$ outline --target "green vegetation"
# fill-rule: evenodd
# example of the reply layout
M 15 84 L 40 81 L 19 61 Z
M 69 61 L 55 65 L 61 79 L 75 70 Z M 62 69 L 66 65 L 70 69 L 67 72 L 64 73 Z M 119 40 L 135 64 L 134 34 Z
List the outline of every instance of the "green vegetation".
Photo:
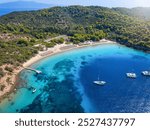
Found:
M 24 47 L 24 46 L 28 46 L 29 43 L 27 43 L 29 42 L 23 39 L 19 39 L 21 40 L 18 40 L 16 44 L 19 46 Z
M 0 68 L 0 78 L 2 78 L 5 74 L 2 68 Z
M 74 43 L 75 44 L 82 42 L 84 42 L 90 40 L 94 41 L 98 41 L 106 37 L 106 33 L 105 33 L 102 31 L 97 31 L 97 32 L 90 34 L 73 34 L 75 35 L 71 36 L 70 41 Z
M 39 44 L 44 45 L 47 47 L 52 47 L 58 44 L 64 43 L 65 39 L 64 38 L 54 39 L 49 42 L 44 42 L 45 39 L 50 37 L 51 38 L 55 36 L 62 35 L 68 35 L 69 39 L 66 40 L 66 44 L 72 42 L 75 44 L 89 40 L 96 41 L 101 40 L 99 39 L 105 38 L 116 41 L 123 44 L 128 46 L 132 46 L 136 48 L 146 50 L 150 50 L 150 21 L 143 19 L 139 16 L 133 14 L 132 10 L 128 9 L 118 8 L 113 8 L 113 9 L 95 6 L 84 7 L 82 6 L 71 6 L 69 7 L 55 7 L 47 9 L 37 11 L 21 12 L 16 12 L 0 17 L 0 61 L 0 65 L 10 63 L 8 64 L 18 65 L 23 62 L 27 60 L 36 54 L 42 48 L 33 46 Z
M 87 34 L 95 36 L 92 39 L 97 40 L 97 37 L 92 34 L 96 34 L 96 32 L 102 30 L 107 34 L 107 38 L 112 39 L 110 40 L 115 40 L 124 44 L 134 44 L 144 46 L 149 46 L 150 42 L 150 36 L 149 38 L 150 32 L 150 22 L 134 17 L 131 13 L 127 15 L 127 9 L 129 13 L 130 12 L 134 12 L 129 9 L 118 8 L 112 9 L 101 7 L 96 7 L 92 6 L 88 7 L 76 6 L 71 6 L 69 7 L 55 7 L 53 8 L 36 11 L 24 12 L 17 12 L 6 15 L 0 18 L 0 30 L 1 32 L 17 34 L 27 34 L 35 38 L 40 39 L 44 39 L 48 36 L 52 36 L 56 34 L 58 35 L 63 34 L 70 35 L 68 36 L 73 36 L 72 39 L 74 39 L 75 35 L 80 34 L 78 35 L 82 35 L 80 41 L 84 40 L 83 36 Z M 75 43 L 77 42 L 79 41 L 75 41 Z
M 4 85 L 0 85 L 0 91 L 3 91 L 6 86 Z
M 11 64 L 17 66 L 21 63 L 25 62 L 27 60 L 36 54 L 37 54 L 38 50 L 39 49 L 29 44 L 24 44 L 27 43 L 22 41 L 24 40 L 17 40 L 19 41 L 5 42 L 0 42 L 0 66 L 4 64 Z M 4 68 L 8 70 L 10 69 Z
M 5 69 L 5 70 L 9 72 L 13 72 L 13 69 L 10 67 L 6 66 Z
M 56 44 L 60 44 L 64 43 L 65 40 L 62 38 L 58 38 L 60 39 L 54 39 L 50 41 L 51 43 Z
M 122 14 L 124 14 L 130 16 L 136 17 L 141 19 L 150 20 L 150 7 L 138 7 L 134 8 L 130 8 L 132 9 L 124 8 L 114 8 L 114 10 L 120 12 Z
M 51 42 L 50 43 L 44 42 L 43 45 L 44 45 L 48 48 L 54 47 L 56 44 L 57 43 Z

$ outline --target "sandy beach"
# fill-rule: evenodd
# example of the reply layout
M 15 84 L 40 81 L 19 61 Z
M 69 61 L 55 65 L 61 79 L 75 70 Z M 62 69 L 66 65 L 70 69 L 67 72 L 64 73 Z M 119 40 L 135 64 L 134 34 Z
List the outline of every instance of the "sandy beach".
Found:
M 45 51 L 39 51 L 39 53 L 35 56 L 31 58 L 31 59 L 24 63 L 23 64 L 22 66 L 18 67 L 13 70 L 13 74 L 9 75 L 7 74 L 3 77 L 0 79 L 0 84 L 2 84 L 2 83 L 6 86 L 3 91 L 0 91 L 0 99 L 2 99 L 14 91 L 15 91 L 16 84 L 16 80 L 18 75 L 23 69 L 28 67 L 38 61 L 44 58 L 60 53 L 74 49 L 82 48 L 85 47 L 98 45 L 103 44 L 116 43 L 114 42 L 109 40 L 103 39 L 101 40 L 96 42 L 88 41 L 87 41 L 83 43 L 79 43 L 78 45 L 70 44 L 68 45 L 64 43 L 62 44 L 58 44 L 52 48 L 49 48 Z M 10 82 L 8 83 L 7 79 L 9 78 Z M 3 67 L 3 68 L 7 65 L 5 65 L 1 67 Z
M 49 56 L 57 54 L 62 52 L 69 51 L 69 50 L 81 48 L 89 46 L 93 46 L 102 44 L 115 43 L 115 42 L 109 40 L 103 39 L 102 40 L 95 42 L 85 42 L 78 45 L 76 45 L 72 44 L 68 45 L 64 43 L 64 44 L 57 45 L 52 48 L 48 48 L 48 50 L 44 51 L 39 51 L 39 53 L 34 57 L 29 60 L 23 64 L 24 67 L 28 67 L 34 63 L 46 57 L 50 57 Z

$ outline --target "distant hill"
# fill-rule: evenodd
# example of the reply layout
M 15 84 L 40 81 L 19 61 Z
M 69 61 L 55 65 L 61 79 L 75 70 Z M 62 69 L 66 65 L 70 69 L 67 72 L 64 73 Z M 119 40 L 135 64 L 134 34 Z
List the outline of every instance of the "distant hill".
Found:
M 36 10 L 40 9 L 47 8 L 54 6 L 54 5 L 40 3 L 27 1 L 19 1 L 15 2 L 12 2 L 0 4 L 0 16 L 3 15 L 7 14 L 11 12 L 18 11 L 25 11 Z
M 126 15 L 137 17 L 141 19 L 150 20 L 150 7 L 137 7 L 135 8 L 130 9 L 126 8 L 114 8 L 112 9 Z

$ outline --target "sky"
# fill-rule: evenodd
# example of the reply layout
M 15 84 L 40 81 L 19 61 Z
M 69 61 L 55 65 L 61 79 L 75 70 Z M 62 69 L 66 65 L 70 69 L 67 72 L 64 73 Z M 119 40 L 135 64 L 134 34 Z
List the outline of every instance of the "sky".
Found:
M 150 0 L 0 0 L 0 3 L 4 3 L 18 1 L 32 1 L 36 2 L 45 3 L 56 5 L 95 5 L 109 7 L 130 7 L 128 8 L 135 7 L 150 7 Z

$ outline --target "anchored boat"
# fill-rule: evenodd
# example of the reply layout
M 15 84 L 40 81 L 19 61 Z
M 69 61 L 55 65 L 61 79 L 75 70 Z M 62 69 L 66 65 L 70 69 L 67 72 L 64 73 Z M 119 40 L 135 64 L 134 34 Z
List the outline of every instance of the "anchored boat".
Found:
M 104 81 L 94 81 L 92 82 L 98 85 L 102 85 L 101 86 L 106 84 L 106 82 Z
M 136 78 L 137 77 L 136 73 L 126 73 L 127 77 L 130 78 Z
M 150 71 L 142 71 L 142 74 L 145 76 L 150 76 Z
M 99 76 L 97 81 L 93 81 L 93 83 L 98 85 L 102 86 L 106 84 L 106 81 L 100 81 L 99 78 Z

